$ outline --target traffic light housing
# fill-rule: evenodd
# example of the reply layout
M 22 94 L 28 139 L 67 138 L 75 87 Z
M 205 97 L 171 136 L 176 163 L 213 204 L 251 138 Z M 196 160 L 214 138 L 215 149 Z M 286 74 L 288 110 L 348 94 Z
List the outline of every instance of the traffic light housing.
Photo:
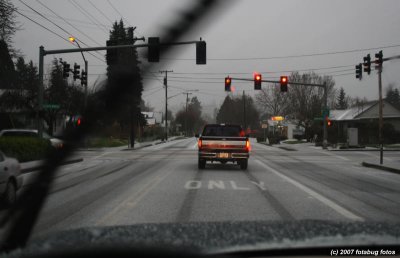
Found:
M 79 73 L 80 65 L 79 65 L 75 63 L 74 65 L 73 76 L 74 82 L 75 80 L 80 78 Z
M 367 72 L 368 74 L 369 75 L 371 71 L 371 58 L 369 53 L 363 60 L 364 60 L 364 72 Z
M 378 51 L 380 52 L 375 54 L 376 61 L 375 59 L 375 64 L 378 64 L 376 65 L 381 66 L 383 62 L 383 52 L 381 51 Z
M 106 58 L 107 65 L 113 65 L 117 63 L 118 59 L 118 54 L 117 49 L 107 49 Z M 113 40 L 110 40 L 106 41 L 106 47 L 113 46 L 117 45 L 117 42 Z
M 356 72 L 356 78 L 360 80 L 362 79 L 362 63 L 359 63 L 359 64 L 355 66 Z
M 200 41 L 196 43 L 196 64 L 198 65 L 202 65 L 206 64 L 206 42 L 204 41 Z
M 226 91 L 230 92 L 231 90 L 231 79 L 229 76 L 225 78 L 225 91 Z
M 83 86 L 87 86 L 87 72 L 83 70 L 81 72 L 81 85 Z
M 287 92 L 288 90 L 288 77 L 286 76 L 281 76 L 280 79 L 280 88 L 281 92 Z
M 255 73 L 254 76 L 254 90 L 261 90 L 262 75 L 258 73 Z
M 327 125 L 328 127 L 332 126 L 332 122 L 328 117 L 327 119 Z
M 65 78 L 69 77 L 70 68 L 70 64 L 69 64 L 66 62 L 64 62 L 63 65 L 63 78 Z
M 148 62 L 159 62 L 160 52 L 159 37 L 149 37 L 148 40 Z

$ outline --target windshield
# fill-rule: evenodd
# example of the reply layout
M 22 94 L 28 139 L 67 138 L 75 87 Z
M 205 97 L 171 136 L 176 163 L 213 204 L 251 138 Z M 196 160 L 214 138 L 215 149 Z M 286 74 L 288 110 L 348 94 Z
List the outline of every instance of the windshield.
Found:
M 207 249 L 208 243 L 218 244 L 220 248 L 260 247 L 258 243 L 275 244 L 289 248 L 298 246 L 313 247 L 324 244 L 335 246 L 352 243 L 369 246 L 373 242 L 384 244 L 400 243 L 398 228 L 400 221 L 400 65 L 399 1 L 395 0 L 368 1 L 290 0 L 251 1 L 177 0 L 120 1 L 114 0 L 0 0 L 0 130 L 30 128 L 36 132 L 8 132 L 16 137 L 0 137 L 0 149 L 10 161 L 0 164 L 0 247 L 14 249 L 69 230 L 135 226 L 150 230 L 146 225 L 157 225 L 163 240 L 174 246 L 202 235 L 206 240 L 200 248 Z M 244 239 L 235 243 L 222 241 L 225 235 L 215 231 L 233 233 L 232 239 Z M 148 244 L 161 245 L 154 239 L 140 237 Z M 194 233 L 167 237 L 181 230 Z M 355 242 L 346 242 L 340 237 L 351 237 Z M 372 241 L 378 234 L 387 236 Z M 108 235 L 94 231 L 100 238 Z M 268 237 L 261 233 L 279 234 Z M 21 136 L 35 135 L 35 139 Z M 137 234 L 145 232 L 135 228 Z M 76 244 L 91 245 L 83 241 Z

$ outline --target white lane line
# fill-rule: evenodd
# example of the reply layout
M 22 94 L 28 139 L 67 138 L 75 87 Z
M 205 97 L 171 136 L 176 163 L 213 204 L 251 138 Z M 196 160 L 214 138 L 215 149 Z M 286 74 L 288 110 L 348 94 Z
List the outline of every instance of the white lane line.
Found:
M 258 160 L 255 161 L 265 168 L 292 184 L 305 192 L 316 199 L 333 209 L 340 214 L 350 219 L 360 221 L 364 221 L 364 219 L 360 217 L 348 210 L 325 197 L 304 185 L 286 176 L 269 166 Z

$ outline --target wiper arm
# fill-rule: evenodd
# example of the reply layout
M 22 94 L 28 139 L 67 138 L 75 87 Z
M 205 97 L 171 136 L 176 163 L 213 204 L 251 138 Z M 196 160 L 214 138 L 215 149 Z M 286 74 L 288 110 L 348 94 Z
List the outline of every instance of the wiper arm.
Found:
M 62 161 L 70 155 L 79 142 L 89 131 L 93 131 L 96 119 L 98 116 L 97 112 L 89 107 L 85 111 L 83 115 L 86 123 L 79 129 L 75 129 L 65 135 L 65 138 L 73 144 L 66 144 L 65 148 L 49 154 L 43 168 L 35 179 L 30 188 L 23 193 L 16 204 L 3 219 L 0 223 L 3 227 L 7 221 L 11 220 L 11 224 L 7 229 L 6 237 L 1 248 L 5 251 L 9 251 L 19 247 L 23 247 L 26 245 L 53 181 L 53 172 L 59 166 Z M 181 12 L 178 20 L 165 29 L 161 37 L 165 42 L 173 42 L 178 40 L 183 36 L 218 5 L 220 7 L 228 1 L 208 0 L 196 1 L 183 12 Z M 117 111 L 119 101 L 130 89 L 127 83 L 124 83 L 124 76 L 121 76 L 115 88 L 110 89 L 104 96 L 105 102 L 110 104 L 110 112 Z M 161 55 L 170 51 L 171 46 L 166 46 L 160 49 Z M 153 65 L 148 65 L 143 68 L 144 75 L 149 72 Z M 229 1 L 229 6 L 233 5 L 232 1 Z

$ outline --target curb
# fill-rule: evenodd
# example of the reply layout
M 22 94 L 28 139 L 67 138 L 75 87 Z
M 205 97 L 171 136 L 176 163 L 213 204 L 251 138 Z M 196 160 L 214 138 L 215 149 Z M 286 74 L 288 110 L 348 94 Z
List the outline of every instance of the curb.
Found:
M 34 171 L 39 170 L 44 167 L 42 166 L 44 165 L 37 165 L 29 168 L 21 169 L 21 174 L 30 172 Z M 65 165 L 81 162 L 83 161 L 83 158 L 78 158 L 76 159 L 68 160 L 61 163 L 60 165 Z
M 369 167 L 377 169 L 383 170 L 394 173 L 400 174 L 400 169 L 396 169 L 394 168 L 381 165 L 380 165 L 366 162 L 362 162 L 361 165 L 367 167 Z

